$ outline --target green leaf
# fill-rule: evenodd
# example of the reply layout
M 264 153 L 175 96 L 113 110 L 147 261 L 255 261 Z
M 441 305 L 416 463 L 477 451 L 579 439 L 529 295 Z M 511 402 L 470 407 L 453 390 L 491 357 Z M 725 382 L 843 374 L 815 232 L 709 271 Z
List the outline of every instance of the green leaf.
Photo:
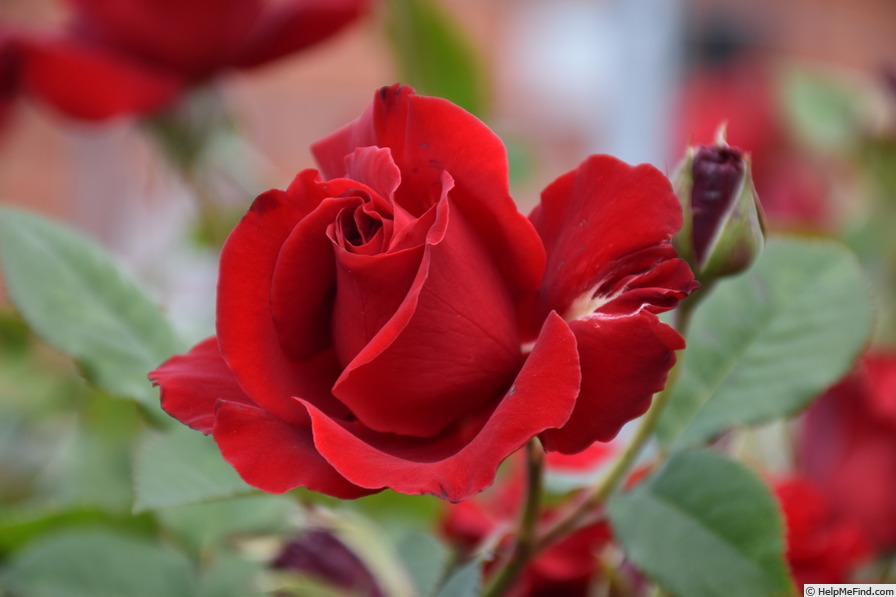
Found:
M 733 594 L 743 597 L 763 597 L 789 594 L 793 589 L 784 557 L 785 550 L 784 529 L 778 506 L 767 487 L 748 469 L 711 451 L 703 450 L 674 454 L 656 475 L 647 479 L 628 492 L 614 496 L 607 507 L 615 536 L 634 565 L 670 593 L 690 597 L 726 597 Z
M 760 423 L 796 413 L 849 370 L 871 334 L 872 308 L 866 281 L 857 262 L 849 251 L 834 242 L 778 239 L 770 242 L 756 264 L 744 275 L 721 282 L 695 311 L 687 339 L 688 345 L 681 357 L 681 374 L 658 424 L 657 434 L 665 444 L 695 445 L 735 425 Z
M 159 412 L 157 392 L 146 379 L 147 373 L 183 347 L 169 323 L 156 306 L 134 280 L 127 276 L 98 245 L 80 233 L 32 213 L 9 208 L 0 208 L 0 261 L 11 298 L 31 327 L 47 342 L 74 357 L 90 381 L 112 394 L 136 399 L 154 412 Z
M 783 103 L 787 120 L 793 127 L 797 135 L 812 147 L 830 150 L 840 153 L 855 144 L 862 127 L 863 116 L 867 109 L 855 87 L 850 87 L 843 81 L 833 78 L 828 74 L 799 69 L 791 69 L 784 78 L 782 87 Z
M 435 597 L 476 597 L 481 595 L 482 585 L 482 574 L 481 569 L 482 563 L 478 560 L 473 560 L 456 569 L 448 578 Z
M 156 530 L 155 522 L 149 514 L 136 516 L 109 512 L 95 507 L 76 507 L 71 509 L 58 511 L 44 511 L 24 507 L 20 509 L 7 506 L 0 510 L 0 558 L 5 558 L 39 536 L 70 527 L 99 526 L 119 529 L 125 529 L 133 534 L 150 535 Z
M 482 66 L 472 45 L 466 38 L 463 30 L 445 10 L 434 0 L 389 0 L 387 29 L 402 81 L 415 87 L 418 93 L 446 98 L 475 114 L 482 115 L 486 107 L 486 79 Z
M 419 595 L 432 595 L 445 570 L 449 556 L 449 549 L 429 533 L 418 531 L 407 531 L 396 542 L 396 549 L 399 556 L 412 579 Z
M 188 546 L 197 556 L 201 554 L 206 557 L 217 548 L 226 545 L 226 538 L 236 534 L 282 533 L 291 529 L 297 516 L 298 507 L 294 500 L 287 496 L 264 494 L 256 494 L 225 500 L 166 508 L 157 511 L 157 516 L 165 528 L 180 539 L 178 544 Z
M 181 554 L 153 543 L 104 530 L 94 529 L 84 529 L 76 531 L 68 530 L 33 542 L 14 558 L 4 572 L 4 579 L 16 593 L 33 597 L 192 597 L 196 594 L 195 578 L 191 565 Z
M 176 506 L 229 497 L 252 490 L 225 461 L 212 439 L 184 426 L 163 434 L 151 434 L 138 451 L 135 464 L 134 482 L 135 496 L 134 511 L 139 512 L 163 507 Z
M 263 560 L 256 558 L 250 560 L 236 553 L 226 551 L 226 552 L 218 554 L 210 566 L 202 572 L 197 597 L 263 597 L 260 591 L 253 591 L 256 580 L 267 569 L 267 563 Z

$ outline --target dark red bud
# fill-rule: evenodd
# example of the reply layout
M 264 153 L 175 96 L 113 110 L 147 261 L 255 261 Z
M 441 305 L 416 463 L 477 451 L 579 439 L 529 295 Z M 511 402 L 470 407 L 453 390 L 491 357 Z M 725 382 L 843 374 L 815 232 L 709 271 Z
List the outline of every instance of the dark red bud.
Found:
M 298 539 L 288 543 L 283 551 L 271 565 L 274 569 L 289 570 L 315 577 L 357 595 L 367 597 L 385 597 L 371 573 L 359 558 L 336 537 L 331 533 L 322 529 L 313 529 Z
M 703 263 L 712 240 L 717 233 L 721 222 L 731 210 L 732 204 L 738 200 L 739 188 L 743 183 L 744 172 L 746 167 L 743 154 L 739 149 L 726 146 L 703 146 L 698 148 L 692 164 L 692 182 L 691 201 L 693 229 L 692 234 L 694 253 L 698 263 Z

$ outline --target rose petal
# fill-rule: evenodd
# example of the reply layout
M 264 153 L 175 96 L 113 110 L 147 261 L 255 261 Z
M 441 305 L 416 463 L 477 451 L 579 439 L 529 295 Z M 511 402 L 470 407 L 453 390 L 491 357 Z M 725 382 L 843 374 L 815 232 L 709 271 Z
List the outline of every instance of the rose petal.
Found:
M 378 209 L 383 212 L 388 210 L 391 214 L 391 206 L 393 195 L 400 185 L 401 181 L 401 172 L 392 158 L 391 152 L 388 148 L 362 147 L 345 156 L 345 178 L 361 182 L 372 189 L 379 197 L 389 200 L 381 205 L 377 205 Z
M 255 406 L 238 385 L 232 373 L 220 355 L 217 338 L 211 337 L 199 343 L 186 354 L 172 357 L 148 375 L 154 386 L 161 386 L 161 406 L 168 414 L 192 428 L 210 434 L 213 428 L 216 403 L 221 400 Z
M 332 345 L 331 332 L 331 313 L 336 280 L 332 241 L 326 236 L 326 230 L 341 211 L 359 204 L 361 200 L 357 197 L 327 198 L 310 214 L 297 223 L 282 245 L 276 259 L 270 287 L 270 309 L 279 342 L 286 354 L 297 361 L 307 359 Z
M 416 216 L 425 211 L 439 198 L 442 187 L 442 173 L 447 171 L 456 181 L 451 197 L 498 260 L 511 285 L 518 290 L 536 290 L 544 267 L 544 250 L 530 223 L 518 211 L 509 193 L 507 155 L 501 140 L 479 120 L 445 99 L 415 95 L 410 87 L 383 87 L 375 96 L 373 104 L 357 120 L 312 146 L 312 150 L 326 177 L 345 176 L 344 158 L 357 147 L 372 146 L 391 148 L 392 156 L 402 173 L 402 182 L 395 201 Z
M 102 51 L 98 51 L 73 41 L 57 39 L 41 41 L 34 40 L 22 41 L 18 44 L 21 62 L 21 85 L 24 90 L 69 116 L 91 120 L 98 120 L 131 113 L 146 113 L 160 108 L 174 99 L 182 89 L 184 81 L 163 71 L 157 70 Z
M 588 313 L 640 283 L 629 276 L 647 274 L 660 263 L 676 257 L 669 240 L 681 225 L 681 208 L 667 178 L 652 166 L 645 164 L 633 167 L 609 156 L 592 156 L 574 170 L 559 178 L 546 188 L 542 195 L 542 203 L 529 215 L 544 243 L 549 258 L 543 283 L 541 312 L 556 310 L 570 320 Z M 651 287 L 666 287 L 682 296 L 693 289 L 692 275 L 684 281 L 677 269 L 668 280 L 649 279 Z
M 333 306 L 332 326 L 333 342 L 340 364 L 344 366 L 351 362 L 358 354 L 395 314 L 399 307 L 405 300 L 419 269 L 423 254 L 423 246 L 414 249 L 371 256 L 353 254 L 341 249 L 336 249 L 336 299 L 331 299 Z
M 663 387 L 668 371 L 675 362 L 674 350 L 684 348 L 684 341 L 674 329 L 660 322 L 653 314 L 643 311 L 627 317 L 595 315 L 569 323 L 576 338 L 582 369 L 581 391 L 570 419 L 562 428 L 548 430 L 540 436 L 546 450 L 571 454 L 584 450 L 595 441 L 610 441 L 626 422 L 643 414 L 650 405 L 652 395 Z
M 579 367 L 573 336 L 567 324 L 556 314 L 550 314 L 531 354 L 510 389 L 482 427 L 469 439 L 465 429 L 458 428 L 437 438 L 418 440 L 387 434 L 377 434 L 360 427 L 350 429 L 308 404 L 315 444 L 327 460 L 346 478 L 363 487 L 388 487 L 405 494 L 433 494 L 452 501 L 462 500 L 484 489 L 492 483 L 499 464 L 533 437 L 546 429 L 563 425 L 571 412 L 579 387 Z
M 257 404 L 288 423 L 300 426 L 308 424 L 307 413 L 289 397 L 296 395 L 314 401 L 322 408 L 332 414 L 344 409 L 333 400 L 328 390 L 337 373 L 335 355 L 322 352 L 312 361 L 298 361 L 290 358 L 281 344 L 274 321 L 271 303 L 272 280 L 281 249 L 297 223 L 324 199 L 327 190 L 340 187 L 321 182 L 313 169 L 301 173 L 287 192 L 270 191 L 258 197 L 227 240 L 221 254 L 217 306 L 217 332 L 222 355 L 244 390 Z
M 250 37 L 235 62 L 237 66 L 248 67 L 267 62 L 316 43 L 332 35 L 350 23 L 368 9 L 369 0 L 292 0 L 269 6 L 255 26 Z
M 615 288 L 607 290 L 603 296 L 578 304 L 587 305 L 580 317 L 591 312 L 597 312 L 609 315 L 626 315 L 635 313 L 642 309 L 652 313 L 658 313 L 674 308 L 695 286 L 692 271 L 685 261 L 675 258 L 658 263 L 652 262 L 648 269 L 642 271 L 635 268 L 636 273 L 618 279 Z
M 512 299 L 496 265 L 470 225 L 449 199 L 439 204 L 419 271 L 395 316 L 384 325 L 368 327 L 376 335 L 354 342 L 354 346 L 363 348 L 345 368 L 332 391 L 367 426 L 374 430 L 418 437 L 434 436 L 464 415 L 479 410 L 500 396 L 514 378 L 522 360 L 515 308 Z M 358 302 L 357 309 L 369 302 L 377 314 L 376 294 L 359 287 L 352 299 Z M 334 313 L 335 326 L 339 328 L 345 308 Z
M 301 486 L 342 499 L 350 499 L 378 492 L 379 488 L 367 489 L 359 487 L 349 482 L 324 460 L 314 447 L 309 429 L 291 426 L 264 410 L 245 404 L 221 401 L 217 409 L 213 435 L 225 460 L 232 465 L 248 484 L 270 493 L 282 493 Z

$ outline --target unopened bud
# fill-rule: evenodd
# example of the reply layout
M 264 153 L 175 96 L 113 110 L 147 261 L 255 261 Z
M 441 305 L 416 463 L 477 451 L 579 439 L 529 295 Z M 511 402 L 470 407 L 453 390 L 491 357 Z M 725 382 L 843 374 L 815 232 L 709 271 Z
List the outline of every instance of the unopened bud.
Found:
M 691 147 L 673 177 L 673 185 L 682 205 L 683 215 L 683 226 L 673 241 L 681 257 L 688 261 L 700 281 L 705 283 L 719 277 L 731 275 L 744 270 L 754 261 L 764 245 L 765 233 L 764 218 L 752 181 L 749 159 L 740 149 L 727 146 L 723 141 L 715 145 Z

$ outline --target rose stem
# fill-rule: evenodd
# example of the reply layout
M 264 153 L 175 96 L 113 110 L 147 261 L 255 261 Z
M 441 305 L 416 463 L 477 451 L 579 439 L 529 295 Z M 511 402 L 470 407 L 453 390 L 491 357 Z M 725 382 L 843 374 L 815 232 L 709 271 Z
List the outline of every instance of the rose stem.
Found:
M 516 580 L 536 551 L 535 528 L 537 523 L 542 490 L 543 452 L 539 444 L 534 439 L 526 444 L 527 466 L 527 481 L 525 501 L 512 554 L 504 567 L 494 578 L 483 594 L 483 597 L 497 597 L 503 594 Z

